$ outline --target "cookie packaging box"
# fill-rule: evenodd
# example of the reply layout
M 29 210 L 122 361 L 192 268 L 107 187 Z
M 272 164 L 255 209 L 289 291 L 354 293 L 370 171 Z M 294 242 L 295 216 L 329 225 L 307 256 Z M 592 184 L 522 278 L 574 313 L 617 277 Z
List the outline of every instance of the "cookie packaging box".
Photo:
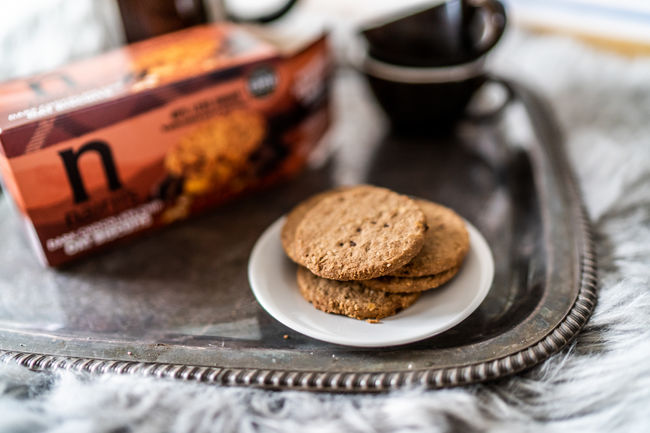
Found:
M 41 262 L 55 266 L 74 260 L 100 248 L 191 216 L 239 195 L 290 177 L 301 169 L 329 125 L 328 96 L 330 61 L 325 34 L 287 49 L 250 30 L 229 23 L 191 28 L 136 44 L 44 74 L 0 84 L 0 170 L 5 191 L 10 194 Z

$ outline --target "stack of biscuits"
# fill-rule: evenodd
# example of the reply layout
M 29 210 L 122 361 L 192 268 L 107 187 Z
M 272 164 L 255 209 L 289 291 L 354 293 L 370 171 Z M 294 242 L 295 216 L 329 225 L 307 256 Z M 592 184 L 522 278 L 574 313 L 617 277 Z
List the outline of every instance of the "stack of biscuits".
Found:
M 386 189 L 367 185 L 361 185 L 327 191 L 313 196 L 299 204 L 289 213 L 281 234 L 282 245 L 289 258 L 299 265 L 297 280 L 301 295 L 319 310 L 372 322 L 394 314 L 412 305 L 422 292 L 444 284 L 456 275 L 469 248 L 469 237 L 462 218 L 448 208 L 426 200 L 413 199 Z

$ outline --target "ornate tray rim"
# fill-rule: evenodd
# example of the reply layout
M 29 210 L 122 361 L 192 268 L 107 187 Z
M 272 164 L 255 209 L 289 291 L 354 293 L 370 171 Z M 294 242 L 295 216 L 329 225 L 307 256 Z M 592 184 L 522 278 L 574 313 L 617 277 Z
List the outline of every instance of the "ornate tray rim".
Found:
M 555 123 L 549 120 L 550 112 L 546 103 L 525 87 L 509 81 L 508 86 L 515 97 L 524 101 L 532 116 L 545 123 L 552 136 L 544 143 L 556 157 L 556 162 L 562 166 L 561 177 L 572 199 L 571 210 L 574 216 L 572 223 L 578 242 L 577 248 L 580 256 L 580 275 L 577 296 L 568 313 L 558 325 L 535 343 L 514 353 L 491 360 L 459 366 L 403 371 L 381 372 L 329 372 L 249 368 L 230 368 L 147 362 L 109 360 L 94 358 L 59 356 L 0 349 L 0 362 L 14 363 L 36 371 L 64 370 L 94 374 L 127 374 L 233 386 L 248 386 L 271 389 L 286 389 L 310 391 L 351 392 L 383 392 L 411 386 L 421 386 L 434 389 L 459 386 L 500 378 L 520 372 L 545 360 L 565 347 L 589 320 L 597 301 L 597 260 L 594 248 L 592 230 L 577 182 L 560 145 L 562 136 Z

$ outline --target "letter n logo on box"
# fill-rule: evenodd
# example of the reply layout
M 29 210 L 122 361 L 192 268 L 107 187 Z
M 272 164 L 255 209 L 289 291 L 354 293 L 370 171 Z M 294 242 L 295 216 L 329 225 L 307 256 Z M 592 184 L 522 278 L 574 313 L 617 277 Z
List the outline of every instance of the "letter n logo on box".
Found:
M 63 161 L 68 179 L 74 196 L 74 203 L 83 203 L 89 199 L 78 165 L 79 158 L 86 152 L 97 152 L 100 157 L 109 189 L 113 191 L 121 188 L 122 184 L 118 175 L 111 150 L 107 143 L 99 140 L 95 140 L 87 143 L 82 146 L 76 152 L 70 149 L 58 152 Z

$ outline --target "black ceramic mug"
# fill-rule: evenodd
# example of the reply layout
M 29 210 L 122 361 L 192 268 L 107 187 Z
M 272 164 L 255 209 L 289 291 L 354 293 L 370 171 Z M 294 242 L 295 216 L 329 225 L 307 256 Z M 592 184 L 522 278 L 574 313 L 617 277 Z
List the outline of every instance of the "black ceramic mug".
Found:
M 366 77 L 377 100 L 397 130 L 434 133 L 447 133 L 463 115 L 470 100 L 475 93 L 488 79 L 484 67 L 486 55 L 497 43 L 505 29 L 506 16 L 504 6 L 498 0 L 452 0 L 427 9 L 418 11 L 364 29 L 361 33 L 366 42 L 365 53 L 357 63 Z

